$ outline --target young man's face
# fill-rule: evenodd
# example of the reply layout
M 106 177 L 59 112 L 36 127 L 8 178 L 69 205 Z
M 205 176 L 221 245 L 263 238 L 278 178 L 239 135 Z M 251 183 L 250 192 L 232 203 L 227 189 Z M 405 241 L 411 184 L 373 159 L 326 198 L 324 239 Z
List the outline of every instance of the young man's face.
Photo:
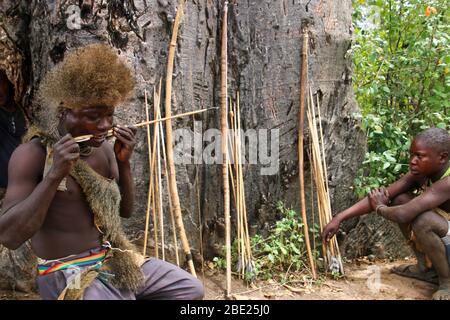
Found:
M 99 107 L 89 107 L 78 109 L 65 109 L 62 119 L 65 129 L 74 137 L 91 134 L 95 136 L 84 144 L 94 147 L 99 147 L 106 139 L 108 130 L 112 129 L 113 123 L 114 107 L 109 107 L 101 106 Z
M 425 142 L 419 139 L 415 139 L 412 144 L 410 150 L 410 172 L 414 175 L 420 175 L 428 177 L 439 171 L 442 165 L 445 161 L 443 154 L 427 145 Z
M 8 105 L 12 97 L 11 94 L 11 86 L 12 86 L 6 75 L 3 71 L 0 71 L 0 107 L 4 107 Z

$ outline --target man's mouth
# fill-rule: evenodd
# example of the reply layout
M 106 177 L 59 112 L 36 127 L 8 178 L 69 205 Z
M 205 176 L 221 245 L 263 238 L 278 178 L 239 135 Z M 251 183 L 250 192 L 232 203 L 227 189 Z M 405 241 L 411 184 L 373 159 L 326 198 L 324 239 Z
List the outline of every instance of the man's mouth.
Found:
M 104 141 L 106 139 L 107 135 L 107 133 L 105 133 L 101 134 L 93 135 L 93 137 L 91 139 L 95 141 L 99 141 L 97 142 Z

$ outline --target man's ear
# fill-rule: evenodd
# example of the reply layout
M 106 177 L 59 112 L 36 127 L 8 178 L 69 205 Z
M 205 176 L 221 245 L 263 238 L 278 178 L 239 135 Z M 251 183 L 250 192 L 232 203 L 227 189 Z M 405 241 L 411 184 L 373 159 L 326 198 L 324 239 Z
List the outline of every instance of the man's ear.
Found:
M 448 162 L 449 160 L 449 153 L 447 152 L 441 152 L 440 154 L 441 162 L 444 164 Z

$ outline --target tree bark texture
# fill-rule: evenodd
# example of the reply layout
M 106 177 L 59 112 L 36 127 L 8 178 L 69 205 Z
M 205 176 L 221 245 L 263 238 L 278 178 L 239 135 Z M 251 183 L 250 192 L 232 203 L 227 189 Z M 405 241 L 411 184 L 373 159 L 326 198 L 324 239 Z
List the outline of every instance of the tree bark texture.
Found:
M 259 232 L 265 234 L 271 222 L 277 219 L 274 208 L 278 199 L 298 210 L 297 117 L 299 102 L 300 62 L 303 27 L 308 29 L 310 41 L 308 76 L 313 93 L 320 99 L 333 213 L 337 213 L 355 202 L 351 185 L 365 153 L 365 138 L 359 122 L 351 115 L 359 110 L 352 89 L 352 66 L 350 53 L 352 28 L 350 0 L 248 0 L 242 1 L 230 1 L 228 17 L 228 93 L 232 98 L 240 91 L 242 130 L 279 129 L 279 169 L 272 175 L 261 175 L 261 169 L 268 166 L 260 163 L 244 165 L 245 192 L 251 233 Z M 137 85 L 135 98 L 126 106 L 117 109 L 117 122 L 122 124 L 139 122 L 145 120 L 144 89 L 150 92 L 165 76 L 168 49 L 176 7 L 176 0 L 100 0 L 90 1 L 68 0 L 4 0 L 0 5 L 0 17 L 25 57 L 24 72 L 28 88 L 24 101 L 31 117 L 41 106 L 33 104 L 35 92 L 45 73 L 62 59 L 67 52 L 82 45 L 99 42 L 111 44 L 129 64 L 135 74 Z M 214 0 L 186 0 L 185 14 L 180 27 L 174 67 L 172 102 L 172 114 L 219 106 L 220 64 L 220 18 L 224 1 Z M 223 254 L 224 232 L 221 169 L 221 164 L 194 164 L 195 152 L 189 149 L 191 164 L 177 164 L 176 171 L 184 222 L 194 257 L 199 258 L 200 242 L 200 226 L 202 226 L 204 257 L 209 258 Z M 369 252 L 374 244 L 366 234 L 379 233 L 375 241 L 394 253 L 398 243 L 383 239 L 398 232 L 392 225 L 374 218 L 363 218 L 344 224 L 343 228 L 351 238 L 346 250 L 350 255 Z M 146 132 L 140 129 L 132 165 L 137 187 L 137 204 L 133 218 L 125 222 L 128 233 L 138 239 L 143 236 L 148 179 Z M 187 141 L 205 147 L 212 143 L 205 136 L 202 143 L 202 133 L 211 128 L 220 129 L 220 111 L 214 110 L 192 118 L 173 120 L 173 130 L 183 128 L 190 138 L 175 138 L 175 149 Z M 309 223 L 318 222 L 310 213 L 311 186 L 308 153 L 309 136 L 305 128 L 305 176 Z M 83 6 L 80 29 L 73 29 L 73 8 Z M 164 185 L 165 221 L 169 222 L 167 187 Z M 247 162 L 250 150 L 255 147 L 255 143 L 246 140 Z M 258 152 L 268 153 L 268 145 L 258 145 Z M 170 222 L 165 224 L 166 239 L 169 239 Z M 380 225 L 376 230 L 370 229 L 374 222 Z M 269 142 L 276 137 L 269 131 Z M 233 224 L 235 216 L 232 210 L 231 217 Z M 173 251 L 173 244 L 168 249 Z

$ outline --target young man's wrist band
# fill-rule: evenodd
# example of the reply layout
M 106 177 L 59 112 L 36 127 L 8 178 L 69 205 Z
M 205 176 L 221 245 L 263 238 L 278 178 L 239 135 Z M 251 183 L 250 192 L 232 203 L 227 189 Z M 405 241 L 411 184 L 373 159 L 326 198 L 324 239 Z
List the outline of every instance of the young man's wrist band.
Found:
M 379 209 L 381 209 L 383 207 L 387 207 L 387 205 L 381 204 L 377 206 L 375 210 L 375 213 L 379 215 L 380 213 L 379 214 Z

